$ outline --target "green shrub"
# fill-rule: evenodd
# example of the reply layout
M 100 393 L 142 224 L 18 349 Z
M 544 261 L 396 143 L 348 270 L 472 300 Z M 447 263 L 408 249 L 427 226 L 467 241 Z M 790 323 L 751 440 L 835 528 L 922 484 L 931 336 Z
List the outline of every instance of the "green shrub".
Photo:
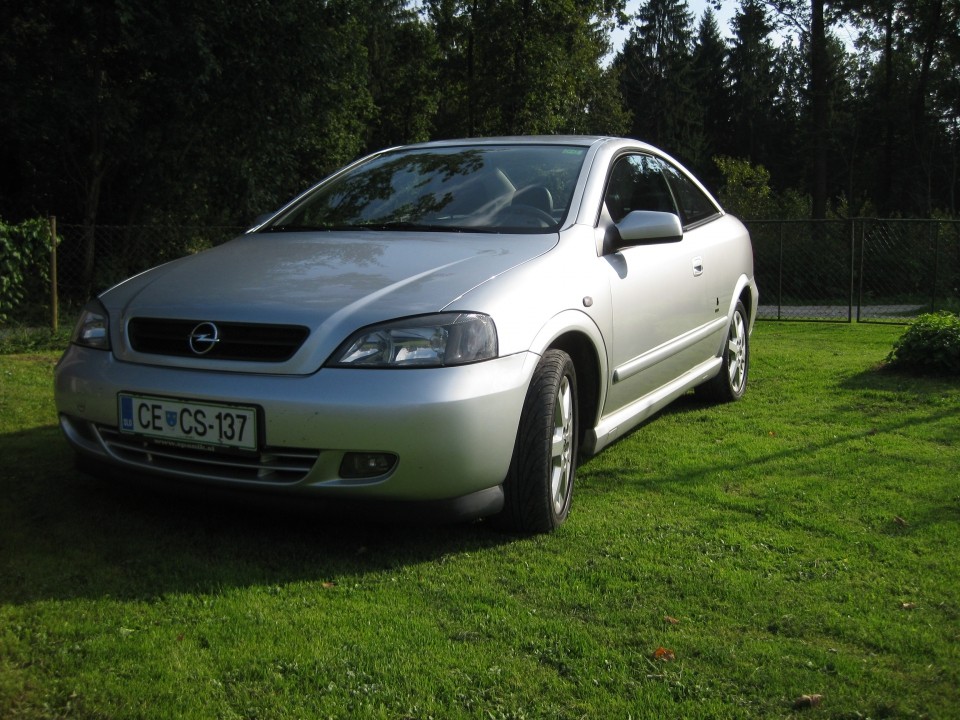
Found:
M 960 317 L 950 312 L 942 311 L 918 316 L 896 342 L 887 359 L 890 367 L 926 374 L 949 374 L 960 375 Z
M 720 156 L 713 159 L 723 177 L 723 182 L 718 194 L 721 205 L 730 213 L 744 220 L 765 219 L 776 215 L 776 200 L 769 185 L 770 179 L 770 172 L 763 165 L 752 165 L 748 160 Z
M 29 220 L 16 225 L 7 224 L 0 218 L 0 322 L 8 321 L 12 313 L 28 303 L 41 303 L 48 299 L 44 296 L 49 290 L 49 275 L 50 253 L 49 226 L 44 219 Z

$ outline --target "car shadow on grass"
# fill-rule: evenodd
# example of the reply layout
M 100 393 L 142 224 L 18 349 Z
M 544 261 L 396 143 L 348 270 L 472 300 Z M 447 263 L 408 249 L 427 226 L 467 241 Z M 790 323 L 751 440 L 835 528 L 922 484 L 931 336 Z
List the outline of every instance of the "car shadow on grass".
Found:
M 305 581 L 332 582 L 513 542 L 517 538 L 495 531 L 484 522 L 445 524 L 420 518 L 408 521 L 371 516 L 356 508 L 329 510 L 302 500 L 279 501 L 262 495 L 227 496 L 209 489 L 184 485 L 166 488 L 155 481 L 120 482 L 90 477 L 74 468 L 72 453 L 54 426 L 0 436 L 2 456 L 16 459 L 0 472 L 0 603 L 87 598 L 151 599 L 170 593 L 216 592 L 226 588 Z

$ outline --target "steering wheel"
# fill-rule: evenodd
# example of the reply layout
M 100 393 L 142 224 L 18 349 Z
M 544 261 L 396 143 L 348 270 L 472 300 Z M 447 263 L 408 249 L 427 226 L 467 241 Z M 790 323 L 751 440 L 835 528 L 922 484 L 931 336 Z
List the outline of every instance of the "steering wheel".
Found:
M 522 227 L 551 227 L 556 224 L 556 220 L 546 212 L 533 206 L 524 204 L 517 204 L 513 205 L 509 205 L 499 211 L 497 215 L 498 225 L 504 226 L 515 225 Z M 516 216 L 516 221 L 512 222 L 507 221 L 512 216 Z

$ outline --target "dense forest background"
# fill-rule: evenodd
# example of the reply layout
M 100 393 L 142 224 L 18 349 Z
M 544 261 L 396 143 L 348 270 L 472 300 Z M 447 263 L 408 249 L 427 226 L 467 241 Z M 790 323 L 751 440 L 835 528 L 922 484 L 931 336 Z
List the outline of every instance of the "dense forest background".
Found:
M 465 136 L 577 133 L 630 135 L 655 143 L 680 158 L 715 190 L 734 187 L 765 200 L 767 209 L 789 205 L 811 216 L 957 216 L 960 137 L 960 0 L 738 0 L 729 28 L 721 28 L 712 9 L 695 18 L 685 0 L 645 0 L 628 11 L 622 0 L 5 0 L 0 5 L 0 216 L 9 221 L 56 213 L 64 222 L 86 225 L 168 223 L 242 225 L 280 204 L 339 165 L 373 149 L 405 142 Z M 610 46 L 616 28 L 628 34 L 622 48 Z

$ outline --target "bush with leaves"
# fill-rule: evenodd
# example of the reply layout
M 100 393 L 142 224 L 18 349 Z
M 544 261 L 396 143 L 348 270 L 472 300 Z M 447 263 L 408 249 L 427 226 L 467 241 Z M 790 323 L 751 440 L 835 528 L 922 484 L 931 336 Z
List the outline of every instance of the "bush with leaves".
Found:
M 920 373 L 960 375 L 960 316 L 942 310 L 942 312 L 919 315 L 908 327 L 904 334 L 895 343 L 893 349 L 887 357 L 888 367 Z
M 722 156 L 713 158 L 723 178 L 723 183 L 718 192 L 718 198 L 725 209 L 732 214 L 744 220 L 754 220 L 770 218 L 776 215 L 776 200 L 770 187 L 770 173 L 764 166 L 751 164 L 748 160 Z
M 29 220 L 16 225 L 9 225 L 0 218 L 0 322 L 7 322 L 13 313 L 28 303 L 42 303 L 45 299 L 44 294 L 49 286 L 50 245 L 48 223 L 42 219 Z
M 747 159 L 719 156 L 712 159 L 723 178 L 717 197 L 726 211 L 745 221 L 777 219 L 777 220 L 798 219 L 809 219 L 811 211 L 810 197 L 790 188 L 778 194 L 770 187 L 771 174 L 763 165 L 750 163 Z

